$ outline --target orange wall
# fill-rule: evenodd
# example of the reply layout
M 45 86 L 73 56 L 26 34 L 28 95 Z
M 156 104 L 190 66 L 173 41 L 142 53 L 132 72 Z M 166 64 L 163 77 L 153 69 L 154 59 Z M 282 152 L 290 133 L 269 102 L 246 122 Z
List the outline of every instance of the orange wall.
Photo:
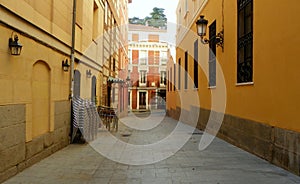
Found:
M 300 9 L 300 1 L 296 0 L 292 0 L 287 3 L 275 3 L 270 0 L 258 1 L 254 1 L 254 23 L 253 76 L 253 84 L 240 86 L 236 85 L 237 81 L 236 77 L 237 73 L 237 1 L 228 1 L 224 0 L 224 29 L 225 33 L 224 42 L 224 53 L 220 47 L 217 48 L 217 59 L 220 65 L 217 72 L 217 85 L 216 89 L 208 89 L 208 81 L 205 74 L 208 72 L 208 45 L 203 45 L 200 41 L 199 37 L 195 34 L 195 24 L 191 22 L 191 31 L 186 34 L 178 46 L 177 51 L 176 62 L 180 57 L 183 69 L 184 71 L 184 51 L 189 50 L 189 67 L 190 75 L 193 76 L 193 44 L 196 39 L 199 39 L 199 61 L 202 67 L 199 71 L 198 79 L 200 83 L 199 90 L 194 90 L 190 84 L 189 89 L 180 91 L 184 96 L 188 96 L 197 92 L 199 96 L 201 107 L 207 109 L 211 109 L 211 95 L 215 95 L 221 97 L 223 92 L 226 92 L 226 114 L 230 114 L 236 116 L 256 121 L 278 127 L 300 132 L 300 121 L 298 117 L 300 110 L 300 73 L 297 68 L 300 68 L 300 38 L 298 34 L 300 27 L 298 16 Z M 210 23 L 217 19 L 217 32 L 221 31 L 222 19 L 222 1 L 216 0 L 210 0 L 194 18 L 188 17 L 191 20 L 197 20 L 202 13 Z M 168 107 L 174 108 L 174 96 L 172 91 L 168 96 Z M 224 78 L 226 83 L 226 90 L 222 91 L 221 80 L 222 80 L 221 69 L 224 74 Z M 222 105 L 220 103 L 214 110 L 220 110 Z M 182 82 L 181 87 L 183 89 L 183 74 L 181 77 Z M 182 107 L 188 109 L 188 105 Z

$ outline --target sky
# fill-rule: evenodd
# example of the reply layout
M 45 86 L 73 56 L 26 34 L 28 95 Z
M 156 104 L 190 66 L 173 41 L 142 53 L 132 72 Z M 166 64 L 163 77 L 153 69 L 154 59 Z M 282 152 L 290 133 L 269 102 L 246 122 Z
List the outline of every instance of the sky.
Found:
M 133 0 L 131 1 L 133 2 L 128 4 L 128 8 L 129 18 L 135 17 L 144 18 L 147 16 L 150 16 L 150 12 L 151 13 L 153 8 L 156 7 L 160 8 L 164 8 L 165 10 L 164 12 L 168 20 L 168 22 L 175 23 L 176 23 L 176 10 L 178 2 L 178 0 Z

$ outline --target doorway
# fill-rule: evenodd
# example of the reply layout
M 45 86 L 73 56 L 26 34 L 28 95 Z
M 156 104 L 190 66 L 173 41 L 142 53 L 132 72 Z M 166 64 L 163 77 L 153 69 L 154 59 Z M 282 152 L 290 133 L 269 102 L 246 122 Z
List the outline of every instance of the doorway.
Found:
M 139 92 L 139 109 L 146 109 L 146 92 Z

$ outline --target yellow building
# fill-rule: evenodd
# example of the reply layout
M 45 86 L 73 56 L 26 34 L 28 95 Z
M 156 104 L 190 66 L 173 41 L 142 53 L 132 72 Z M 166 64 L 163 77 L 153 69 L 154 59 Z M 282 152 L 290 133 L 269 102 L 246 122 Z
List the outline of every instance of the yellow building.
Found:
M 298 16 L 300 9 L 300 1 L 292 0 L 286 3 L 276 3 L 269 1 L 239 0 L 235 1 L 217 0 L 180 0 L 177 9 L 177 42 L 176 65 L 168 64 L 169 90 L 167 96 L 167 107 L 169 116 L 180 118 L 177 114 L 189 114 L 197 109 L 200 113 L 197 127 L 217 135 L 227 141 L 261 157 L 273 163 L 299 175 L 300 169 L 300 146 L 299 142 L 300 132 L 300 121 L 298 117 L 300 106 L 300 74 L 297 70 L 300 66 L 298 62 L 300 55 L 298 31 L 300 27 Z M 201 20 L 207 20 L 207 35 L 197 36 L 196 22 L 200 19 L 200 15 L 204 16 Z M 212 114 L 217 114 L 221 122 L 209 125 L 209 119 Z M 190 96 L 197 96 L 197 100 L 190 100 Z M 188 122 L 187 118 L 181 117 L 182 121 Z M 195 101 L 199 101 L 198 105 Z
M 78 97 L 95 101 L 97 105 L 112 105 L 107 103 L 108 91 L 105 85 L 109 77 L 120 77 L 119 71 L 126 71 L 127 53 L 127 30 L 126 26 L 128 18 L 127 13 L 127 0 L 56 0 L 0 0 L 0 30 L 1 34 L 0 53 L 0 135 L 1 139 L 0 148 L 0 182 L 22 170 L 70 143 L 71 111 L 70 97 Z M 12 55 L 10 48 L 22 45 L 21 53 L 17 55 Z M 117 88 L 114 94 L 116 103 L 123 99 L 118 96 L 124 93 L 121 89 Z M 119 103 L 124 105 L 118 107 L 121 114 L 127 114 L 127 104 Z M 63 64 L 67 64 L 66 72 L 64 71 Z

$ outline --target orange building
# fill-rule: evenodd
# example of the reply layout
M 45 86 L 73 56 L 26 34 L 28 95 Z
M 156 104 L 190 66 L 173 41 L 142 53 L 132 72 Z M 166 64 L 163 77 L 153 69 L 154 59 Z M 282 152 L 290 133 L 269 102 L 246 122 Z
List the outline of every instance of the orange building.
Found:
M 294 173 L 300 175 L 300 146 L 299 142 L 300 132 L 300 121 L 298 117 L 300 106 L 300 74 L 298 70 L 300 66 L 299 62 L 300 52 L 299 46 L 300 40 L 298 33 L 300 26 L 297 15 L 300 10 L 300 0 L 291 0 L 285 3 L 273 3 L 269 1 L 241 0 L 232 1 L 220 0 L 180 0 L 177 9 L 177 36 L 176 65 L 168 65 L 168 78 L 172 86 L 167 94 L 167 110 L 169 115 L 175 118 L 179 118 L 180 113 L 189 115 L 196 110 L 200 112 L 198 120 L 198 128 L 208 131 L 214 129 L 218 136 L 233 144 L 238 146 Z M 207 34 L 197 35 L 196 22 L 207 24 Z M 209 123 L 221 120 L 220 124 Z M 191 100 L 191 96 L 197 96 L 197 98 Z M 211 115 L 215 115 L 215 119 L 210 119 Z M 188 117 L 181 120 L 188 122 Z M 201 14 L 205 17 L 200 19 Z

